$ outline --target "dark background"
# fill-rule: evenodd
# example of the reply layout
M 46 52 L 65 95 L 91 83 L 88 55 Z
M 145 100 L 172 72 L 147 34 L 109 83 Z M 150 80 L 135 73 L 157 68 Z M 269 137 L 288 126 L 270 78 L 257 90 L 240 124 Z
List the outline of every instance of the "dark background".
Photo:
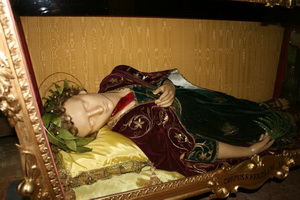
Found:
M 160 17 L 183 18 L 214 19 L 252 21 L 258 21 L 266 23 L 278 24 L 279 23 L 284 25 L 289 24 L 300 25 L 300 8 L 297 7 L 290 9 L 280 6 L 274 6 L 273 8 L 267 7 L 263 4 L 257 3 L 240 2 L 224 0 L 11 0 L 11 3 L 16 14 L 23 16 L 125 16 L 148 17 Z

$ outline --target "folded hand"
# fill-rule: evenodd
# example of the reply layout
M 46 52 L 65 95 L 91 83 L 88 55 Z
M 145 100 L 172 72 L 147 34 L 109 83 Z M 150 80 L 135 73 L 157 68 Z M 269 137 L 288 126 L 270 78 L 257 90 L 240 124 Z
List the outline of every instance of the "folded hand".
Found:
M 174 100 L 175 96 L 175 87 L 171 81 L 167 80 L 168 81 L 165 81 L 163 85 L 157 88 L 153 93 L 156 94 L 162 93 L 159 99 L 158 98 L 155 102 L 158 106 L 163 107 L 167 107 L 171 106 Z

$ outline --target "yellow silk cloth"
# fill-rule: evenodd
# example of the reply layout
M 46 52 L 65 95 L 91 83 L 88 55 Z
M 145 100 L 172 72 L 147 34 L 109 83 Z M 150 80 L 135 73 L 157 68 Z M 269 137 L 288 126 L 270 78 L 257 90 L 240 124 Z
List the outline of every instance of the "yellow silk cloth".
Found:
M 148 161 L 147 156 L 142 152 L 138 146 L 129 139 L 125 137 L 120 134 L 110 130 L 108 126 L 104 126 L 104 127 L 100 129 L 95 140 L 85 146 L 93 149 L 91 152 L 81 153 L 70 152 L 60 151 L 57 155 L 61 163 L 67 171 L 69 171 L 72 177 L 76 177 L 79 173 L 97 169 L 111 166 L 128 161 L 140 161 L 144 162 Z
M 143 168 L 143 170 L 139 173 L 135 173 L 135 172 L 118 175 L 106 180 L 100 180 L 95 183 L 91 185 L 84 185 L 73 189 L 78 200 L 85 200 L 112 194 L 126 191 L 140 188 L 145 187 L 149 184 L 150 178 L 152 174 L 152 171 L 149 166 Z M 156 169 L 155 172 L 156 176 L 163 182 L 166 182 L 179 179 L 185 177 L 177 172 L 172 172 L 161 170 Z

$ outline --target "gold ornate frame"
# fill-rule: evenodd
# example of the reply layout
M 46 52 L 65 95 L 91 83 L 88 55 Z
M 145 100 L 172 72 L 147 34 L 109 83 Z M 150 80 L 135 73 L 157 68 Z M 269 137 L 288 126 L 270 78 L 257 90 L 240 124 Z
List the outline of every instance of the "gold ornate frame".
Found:
M 24 177 L 24 180 L 18 185 L 18 192 L 23 196 L 27 196 L 33 199 L 67 199 L 54 163 L 47 138 L 43 129 L 42 122 L 34 86 L 35 82 L 29 69 L 30 62 L 29 57 L 26 57 L 26 52 L 21 39 L 21 35 L 18 31 L 17 24 L 8 0 L 0 0 L 0 99 L 0 108 L 7 117 L 11 125 L 15 127 L 20 142 L 19 146 Z M 224 168 L 212 171 L 203 175 L 199 175 L 149 187 L 103 197 L 97 199 L 164 199 L 168 198 L 177 199 L 182 199 L 210 192 L 212 192 L 211 198 L 225 198 L 231 193 L 237 192 L 239 187 L 250 189 L 255 189 L 259 187 L 268 179 L 274 177 L 282 179 L 286 177 L 289 172 L 289 168 L 300 164 L 300 149 L 286 150 L 280 153 L 271 153 L 262 157 L 257 155 L 234 166 L 222 167 Z
M 16 22 L 8 0 L 0 0 L 0 33 L 1 37 L 0 50 L 0 108 L 7 117 L 11 125 L 15 127 L 20 143 L 19 147 L 20 151 L 22 166 L 24 174 L 24 179 L 17 189 L 21 195 L 33 197 L 39 199 L 63 199 L 63 191 L 57 175 L 48 142 L 42 127 L 42 123 L 35 95 L 33 92 L 33 85 L 29 74 L 28 61 L 25 55 L 20 36 L 18 32 Z

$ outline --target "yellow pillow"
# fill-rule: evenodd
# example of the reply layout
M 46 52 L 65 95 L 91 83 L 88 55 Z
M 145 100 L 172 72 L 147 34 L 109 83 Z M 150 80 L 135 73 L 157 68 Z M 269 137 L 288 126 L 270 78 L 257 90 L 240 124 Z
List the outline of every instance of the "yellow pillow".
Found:
M 85 172 L 94 172 L 100 174 L 98 169 L 103 168 L 106 170 L 101 170 L 101 173 L 112 173 L 112 171 L 118 171 L 122 170 L 125 172 L 133 171 L 137 171 L 137 167 L 140 168 L 144 167 L 148 162 L 148 158 L 136 144 L 129 139 L 124 136 L 109 129 L 108 126 L 104 126 L 104 127 L 100 129 L 95 140 L 89 143 L 86 147 L 93 148 L 91 152 L 82 153 L 59 151 L 57 156 L 60 162 L 64 168 L 70 174 L 72 178 L 80 175 Z M 118 172 L 119 174 L 122 172 Z

